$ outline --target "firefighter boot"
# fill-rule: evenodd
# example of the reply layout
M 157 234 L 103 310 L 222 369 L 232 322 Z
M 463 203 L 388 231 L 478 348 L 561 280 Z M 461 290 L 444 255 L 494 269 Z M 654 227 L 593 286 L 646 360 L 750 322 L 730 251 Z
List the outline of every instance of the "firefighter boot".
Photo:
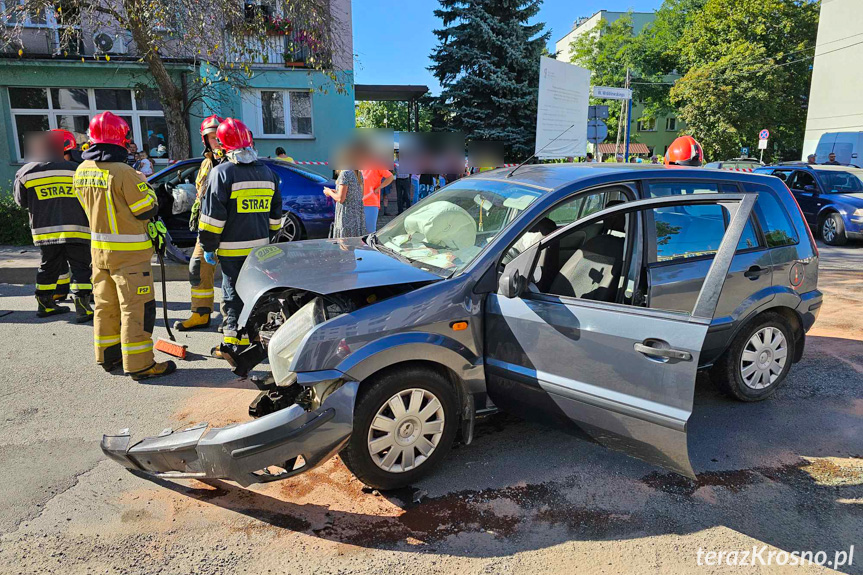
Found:
M 210 314 L 208 313 L 203 314 L 196 312 L 192 312 L 191 316 L 186 320 L 181 322 L 179 321 L 175 322 L 174 329 L 181 331 L 187 331 L 209 327 L 210 323 Z
M 165 361 L 167 362 L 154 363 L 150 368 L 130 374 L 133 380 L 138 381 L 164 376 L 173 373 L 176 369 L 176 364 L 172 361 Z
M 91 296 L 88 293 L 83 295 L 76 295 L 74 301 L 76 313 L 75 322 L 78 323 L 85 323 L 93 320 L 94 313 L 90 303 Z
M 44 296 L 36 295 L 37 303 L 37 317 L 43 318 L 60 314 L 66 313 L 70 311 L 68 307 L 54 304 L 52 295 L 49 294 Z

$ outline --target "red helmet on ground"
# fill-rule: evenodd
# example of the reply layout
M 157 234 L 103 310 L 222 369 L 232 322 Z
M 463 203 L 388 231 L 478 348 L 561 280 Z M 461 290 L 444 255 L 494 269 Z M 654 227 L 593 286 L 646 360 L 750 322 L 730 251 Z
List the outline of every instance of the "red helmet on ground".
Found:
M 212 133 L 216 133 L 219 125 L 223 122 L 222 118 L 215 114 L 213 114 L 203 120 L 200 126 L 200 134 L 205 147 L 206 145 L 206 135 Z
M 95 115 L 91 120 L 89 126 L 89 132 L 90 140 L 95 144 L 111 144 L 125 147 L 129 126 L 123 119 L 108 111 Z
M 232 118 L 227 118 L 219 124 L 217 131 L 217 137 L 226 151 L 231 151 L 248 147 L 252 145 L 251 131 L 240 121 Z
M 701 166 L 704 158 L 701 145 L 691 136 L 686 135 L 676 138 L 668 148 L 665 155 L 665 165 Z
M 51 132 L 56 132 L 62 137 L 63 141 L 63 150 L 64 152 L 73 150 L 77 148 L 77 144 L 76 139 L 73 133 L 67 130 L 63 129 L 56 129 Z

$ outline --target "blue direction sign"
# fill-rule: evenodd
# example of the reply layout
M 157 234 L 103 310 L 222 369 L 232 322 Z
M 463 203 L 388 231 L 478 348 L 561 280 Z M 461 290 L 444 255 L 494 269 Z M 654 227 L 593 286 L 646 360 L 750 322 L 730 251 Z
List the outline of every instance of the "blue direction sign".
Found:
M 587 130 L 587 137 L 588 141 L 594 144 L 598 144 L 604 141 L 608 135 L 608 129 L 606 124 L 602 120 L 594 119 L 588 121 Z

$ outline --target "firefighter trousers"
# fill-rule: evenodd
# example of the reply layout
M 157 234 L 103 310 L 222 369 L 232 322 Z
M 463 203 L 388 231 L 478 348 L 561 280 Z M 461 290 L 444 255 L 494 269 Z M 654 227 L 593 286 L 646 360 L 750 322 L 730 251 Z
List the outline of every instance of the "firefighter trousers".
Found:
M 199 241 L 197 241 L 189 265 L 189 273 L 191 289 L 191 311 L 203 315 L 212 313 L 214 302 L 214 279 L 215 267 L 204 260 L 204 251 Z
M 125 373 L 133 373 L 149 369 L 154 363 L 152 332 L 155 324 L 156 310 L 151 265 L 149 261 L 112 270 L 95 268 L 93 272 L 94 298 L 94 342 L 96 361 L 101 365 L 116 363 L 121 357 Z
M 83 244 L 55 244 L 40 246 L 41 260 L 36 279 L 36 295 L 51 297 L 55 292 L 62 293 L 68 293 L 69 289 L 77 295 L 86 296 L 92 291 L 91 274 L 91 257 L 90 246 Z M 71 280 L 60 278 L 71 269 Z M 65 283 L 65 290 L 61 288 Z

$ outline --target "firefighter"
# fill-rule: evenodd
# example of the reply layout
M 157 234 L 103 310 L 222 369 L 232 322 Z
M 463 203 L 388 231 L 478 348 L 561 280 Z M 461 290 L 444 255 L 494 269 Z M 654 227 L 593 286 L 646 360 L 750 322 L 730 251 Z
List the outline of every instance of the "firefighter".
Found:
M 28 210 L 33 243 L 40 248 L 41 261 L 36 278 L 37 317 L 47 317 L 68 312 L 70 308 L 55 304 L 54 296 L 62 273 L 70 269 L 74 283 L 64 282 L 74 294 L 77 323 L 92 321 L 93 311 L 90 305 L 91 284 L 90 229 L 86 215 L 73 190 L 74 164 L 63 159 L 63 136 L 55 132 L 31 134 L 27 139 L 27 156 L 33 160 L 17 172 L 14 184 L 15 202 Z
M 191 289 L 191 316 L 184 321 L 175 323 L 174 328 L 180 331 L 185 331 L 208 327 L 213 308 L 214 296 L 214 279 L 215 267 L 204 260 L 201 242 L 197 240 L 189 265 L 189 274 Z M 218 115 L 211 115 L 203 120 L 200 127 L 200 132 L 204 148 L 204 157 L 196 179 L 197 196 L 193 206 L 189 230 L 198 231 L 201 206 L 207 189 L 208 176 L 212 168 L 223 160 L 224 154 L 216 136 L 217 129 L 222 120 Z
M 277 176 L 257 158 L 257 154 L 252 146 L 252 135 L 244 123 L 228 117 L 218 126 L 217 135 L 227 159 L 210 172 L 199 223 L 199 239 L 207 262 L 215 266 L 217 255 L 222 271 L 222 310 L 224 317 L 223 344 L 212 352 L 217 357 L 224 357 L 223 350 L 237 354 L 249 345 L 249 341 L 239 332 L 237 322 L 243 303 L 235 291 L 236 281 L 246 257 L 254 248 L 268 244 L 272 235 L 280 228 L 282 210 Z
M 92 117 L 89 127 L 91 145 L 83 154 L 83 163 L 76 169 L 74 181 L 75 191 L 89 218 L 92 235 L 91 245 L 95 307 L 94 342 L 96 362 L 109 372 L 122 367 L 135 381 L 170 374 L 177 366 L 171 361 L 156 363 L 154 359 L 152 334 L 155 322 L 156 311 L 151 264 L 154 249 L 147 230 L 148 221 L 157 215 L 158 206 L 155 194 L 142 175 L 127 164 L 125 144 L 129 128 L 125 121 L 110 112 L 104 112 Z
M 63 158 L 67 161 L 73 162 L 76 168 L 81 163 L 80 152 L 77 151 L 77 144 L 75 136 L 72 132 L 64 129 L 56 129 L 50 131 L 58 133 L 62 136 L 63 142 Z M 64 261 L 61 267 L 60 274 L 57 281 L 57 288 L 54 294 L 53 298 L 55 302 L 65 301 L 68 296 L 70 291 L 71 273 L 68 263 Z
M 668 148 L 665 155 L 665 166 L 676 165 L 698 167 L 702 165 L 704 157 L 701 145 L 691 136 L 686 135 L 676 138 Z

